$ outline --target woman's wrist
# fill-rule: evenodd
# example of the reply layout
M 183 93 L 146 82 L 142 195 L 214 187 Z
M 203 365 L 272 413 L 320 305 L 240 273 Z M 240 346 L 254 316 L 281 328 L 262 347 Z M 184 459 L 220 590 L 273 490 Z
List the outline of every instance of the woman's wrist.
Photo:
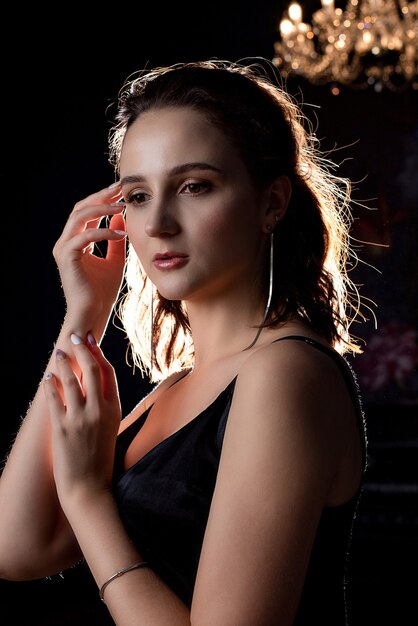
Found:
M 86 341 L 88 333 L 91 333 L 94 337 L 97 343 L 100 343 L 108 323 L 108 317 L 103 319 L 103 316 L 99 316 L 97 315 L 88 317 L 80 318 L 80 316 L 72 316 L 67 314 L 65 318 L 60 331 L 59 338 L 71 344 L 71 335 L 76 335 Z
M 63 509 L 86 559 L 99 586 L 117 571 L 131 564 L 144 560 L 137 550 L 128 536 L 120 518 L 116 502 L 110 489 L 91 489 L 87 488 L 75 489 L 65 500 Z
M 104 334 L 107 325 L 97 320 L 83 320 L 66 316 L 61 327 L 59 334 L 55 340 L 51 356 L 47 365 L 46 369 L 56 374 L 56 349 L 62 350 L 72 362 L 76 372 L 78 373 L 78 366 L 74 358 L 74 341 L 72 338 L 75 336 L 85 342 L 89 340 L 89 334 L 92 335 L 92 341 L 99 344 Z
M 60 494 L 60 499 L 61 505 L 71 524 L 71 518 L 82 519 L 91 514 L 96 514 L 97 510 L 102 510 L 108 507 L 112 508 L 116 505 L 111 488 L 112 486 L 91 484 L 86 480 L 81 484 L 76 485 L 71 489 L 67 490 L 65 494 Z

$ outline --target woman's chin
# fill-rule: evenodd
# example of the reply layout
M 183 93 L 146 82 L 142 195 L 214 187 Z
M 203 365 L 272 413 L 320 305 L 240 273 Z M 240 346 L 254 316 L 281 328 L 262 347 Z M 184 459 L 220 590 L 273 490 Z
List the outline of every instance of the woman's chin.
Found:
M 159 295 L 163 297 L 164 299 L 172 301 L 180 301 L 184 299 L 184 294 L 180 290 L 176 290 L 168 288 L 160 287 L 157 285 L 155 285 L 156 290 L 158 291 Z

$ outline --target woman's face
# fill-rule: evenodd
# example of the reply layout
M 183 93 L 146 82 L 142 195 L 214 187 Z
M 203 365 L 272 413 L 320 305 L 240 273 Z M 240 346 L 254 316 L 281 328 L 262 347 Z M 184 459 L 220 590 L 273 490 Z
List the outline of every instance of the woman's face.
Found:
M 122 148 L 120 167 L 123 195 L 126 202 L 126 225 L 129 239 L 147 274 L 165 298 L 173 300 L 195 300 L 215 297 L 237 286 L 253 285 L 260 268 L 263 244 L 261 199 L 240 155 L 218 128 L 212 125 L 204 115 L 190 108 L 171 107 L 142 113 L 127 131 Z

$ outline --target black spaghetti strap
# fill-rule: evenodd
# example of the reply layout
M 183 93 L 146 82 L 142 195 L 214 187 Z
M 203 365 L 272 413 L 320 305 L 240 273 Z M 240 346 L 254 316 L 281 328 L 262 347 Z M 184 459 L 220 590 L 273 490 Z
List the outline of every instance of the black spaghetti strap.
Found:
M 325 345 L 318 341 L 309 337 L 302 335 L 289 335 L 287 336 L 281 337 L 273 341 L 273 343 L 280 341 L 289 339 L 293 340 L 300 340 L 305 342 L 331 355 L 335 355 L 339 357 L 340 356 L 334 349 L 330 347 Z
M 351 366 L 346 359 L 335 350 L 329 346 L 327 346 L 316 340 L 302 335 L 289 335 L 275 339 L 272 343 L 284 340 L 297 340 L 302 341 L 318 349 L 332 358 L 339 368 L 347 385 L 351 398 L 356 409 L 356 414 L 357 424 L 361 434 L 361 440 L 363 456 L 363 465 L 365 471 L 367 464 L 367 434 L 364 413 L 361 400 L 360 392 L 356 376 Z

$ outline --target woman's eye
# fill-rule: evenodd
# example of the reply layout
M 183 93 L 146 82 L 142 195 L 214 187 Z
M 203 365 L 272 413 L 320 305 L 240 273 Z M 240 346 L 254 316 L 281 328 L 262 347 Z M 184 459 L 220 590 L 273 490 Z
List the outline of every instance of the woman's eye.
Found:
M 181 191 L 186 194 L 189 195 L 196 195 L 204 192 L 209 190 L 211 186 L 212 185 L 208 182 L 189 182 L 191 183 L 186 183 L 183 187 Z
M 134 191 L 136 192 L 129 193 L 127 197 L 126 198 L 126 203 L 128 204 L 135 205 L 139 205 L 145 203 L 148 198 L 148 194 L 144 193 L 146 192 Z

